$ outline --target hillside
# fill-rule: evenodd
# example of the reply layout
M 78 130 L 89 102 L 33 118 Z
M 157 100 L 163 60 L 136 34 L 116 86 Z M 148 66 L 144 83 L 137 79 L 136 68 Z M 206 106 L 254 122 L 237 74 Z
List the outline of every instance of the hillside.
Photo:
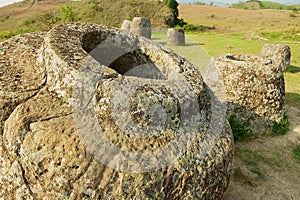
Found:
M 288 5 L 280 3 L 270 1 L 266 1 L 250 0 L 252 1 L 241 2 L 235 3 L 230 6 L 231 8 L 248 9 L 268 9 L 285 10 L 298 10 L 300 9 L 296 6 L 292 5 Z
M 148 0 L 144 1 L 138 0 L 121 0 L 117 1 L 109 0 L 84 0 L 77 2 L 71 2 L 68 0 L 61 0 L 57 1 L 53 0 L 40 1 L 31 8 L 31 2 L 23 2 L 17 3 L 4 7 L 0 7 L 0 41 L 20 33 L 38 31 L 46 31 L 58 24 L 65 22 L 71 22 L 75 21 L 84 22 L 103 24 L 110 26 L 120 27 L 124 19 L 131 19 L 137 16 L 150 18 L 153 26 L 168 27 L 167 22 L 172 24 L 173 16 L 169 8 L 164 4 L 158 1 Z

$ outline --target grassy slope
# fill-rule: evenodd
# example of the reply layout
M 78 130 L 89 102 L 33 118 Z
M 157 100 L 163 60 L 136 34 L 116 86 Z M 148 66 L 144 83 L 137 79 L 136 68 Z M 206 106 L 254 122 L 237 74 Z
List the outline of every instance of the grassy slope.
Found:
M 77 21 L 102 24 L 110 26 L 120 27 L 124 19 L 131 19 L 137 16 L 151 18 L 151 23 L 155 26 L 161 25 L 166 27 L 165 20 L 173 17 L 169 8 L 164 4 L 157 1 L 149 0 L 120 0 L 116 1 L 110 0 L 83 0 L 80 2 L 67 3 L 69 0 L 61 0 L 57 1 L 53 0 L 46 0 L 39 2 L 30 9 L 30 3 L 23 2 L 14 4 L 6 7 L 0 8 L 0 40 L 2 40 L 17 34 L 25 32 L 40 31 L 47 31 L 57 24 L 64 22 Z M 72 13 L 73 17 L 65 19 L 61 7 L 62 7 Z
M 261 9 L 269 9 L 286 10 L 291 10 L 296 9 L 299 7 L 291 5 L 287 5 L 275 2 L 269 1 L 259 1 L 259 2 Z M 248 8 L 247 3 L 245 2 L 241 2 L 234 4 L 230 7 L 244 9 L 250 9 L 252 8 Z

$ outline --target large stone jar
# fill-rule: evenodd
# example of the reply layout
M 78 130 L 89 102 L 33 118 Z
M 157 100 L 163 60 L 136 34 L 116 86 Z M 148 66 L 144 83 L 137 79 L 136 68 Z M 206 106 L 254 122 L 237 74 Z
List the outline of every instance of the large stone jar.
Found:
M 28 34 L 15 37 L 0 44 L 0 103 L 1 107 L 0 126 L 0 198 L 9 199 L 222 199 L 229 183 L 233 141 L 231 131 L 227 121 L 218 119 L 219 105 L 210 90 L 203 81 L 199 71 L 189 62 L 172 51 L 141 37 L 130 35 L 117 29 L 98 25 L 76 23 L 72 24 L 59 25 L 47 33 Z

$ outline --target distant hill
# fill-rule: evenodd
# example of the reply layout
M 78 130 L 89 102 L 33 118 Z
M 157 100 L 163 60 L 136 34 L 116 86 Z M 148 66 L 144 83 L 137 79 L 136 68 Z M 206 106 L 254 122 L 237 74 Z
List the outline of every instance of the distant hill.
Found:
M 266 1 L 250 0 L 252 1 L 240 2 L 236 3 L 231 5 L 230 7 L 232 8 L 249 9 L 268 9 L 285 10 L 300 10 L 297 6 L 292 5 L 288 5 L 275 2 L 270 1 Z

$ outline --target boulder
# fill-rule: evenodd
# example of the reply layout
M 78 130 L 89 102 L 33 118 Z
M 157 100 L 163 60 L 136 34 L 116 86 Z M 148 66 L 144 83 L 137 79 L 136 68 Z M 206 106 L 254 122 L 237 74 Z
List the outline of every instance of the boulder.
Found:
M 214 104 L 211 91 L 204 82 L 199 71 L 185 59 L 166 48 L 142 37 L 127 34 L 117 29 L 104 26 L 81 23 L 59 25 L 46 34 L 42 33 L 30 34 L 18 36 L 0 44 L 1 66 L 1 84 L 5 87 L 0 94 L 1 100 L 11 107 L 1 112 L 0 187 L 0 198 L 9 199 L 222 199 L 228 186 L 232 159 L 233 141 L 230 127 L 226 119 L 219 121 L 218 104 Z
M 168 29 L 167 34 L 167 43 L 171 45 L 182 46 L 186 45 L 185 44 L 185 34 L 183 29 L 178 29 L 170 28 L 172 29 Z
M 131 25 L 131 32 L 134 34 L 145 37 L 149 39 L 151 39 L 151 24 L 150 19 L 146 18 L 136 17 L 133 18 Z
M 221 56 L 213 57 L 209 65 L 208 69 L 213 69 L 218 73 L 218 77 L 222 82 L 222 88 L 220 85 L 216 85 L 214 80 L 206 80 L 206 82 L 212 89 L 219 98 L 228 103 L 228 117 L 233 116 L 246 126 L 255 135 L 271 132 L 270 131 L 274 121 L 278 122 L 282 119 L 284 112 L 284 107 L 285 91 L 284 78 L 282 68 L 279 64 L 258 56 L 250 55 L 225 55 Z M 225 91 L 217 91 L 221 89 Z
M 260 53 L 260 56 L 266 59 L 269 59 L 281 65 L 283 71 L 285 71 L 290 65 L 291 55 L 291 51 L 289 46 L 288 45 L 280 44 L 268 44 L 264 46 Z

